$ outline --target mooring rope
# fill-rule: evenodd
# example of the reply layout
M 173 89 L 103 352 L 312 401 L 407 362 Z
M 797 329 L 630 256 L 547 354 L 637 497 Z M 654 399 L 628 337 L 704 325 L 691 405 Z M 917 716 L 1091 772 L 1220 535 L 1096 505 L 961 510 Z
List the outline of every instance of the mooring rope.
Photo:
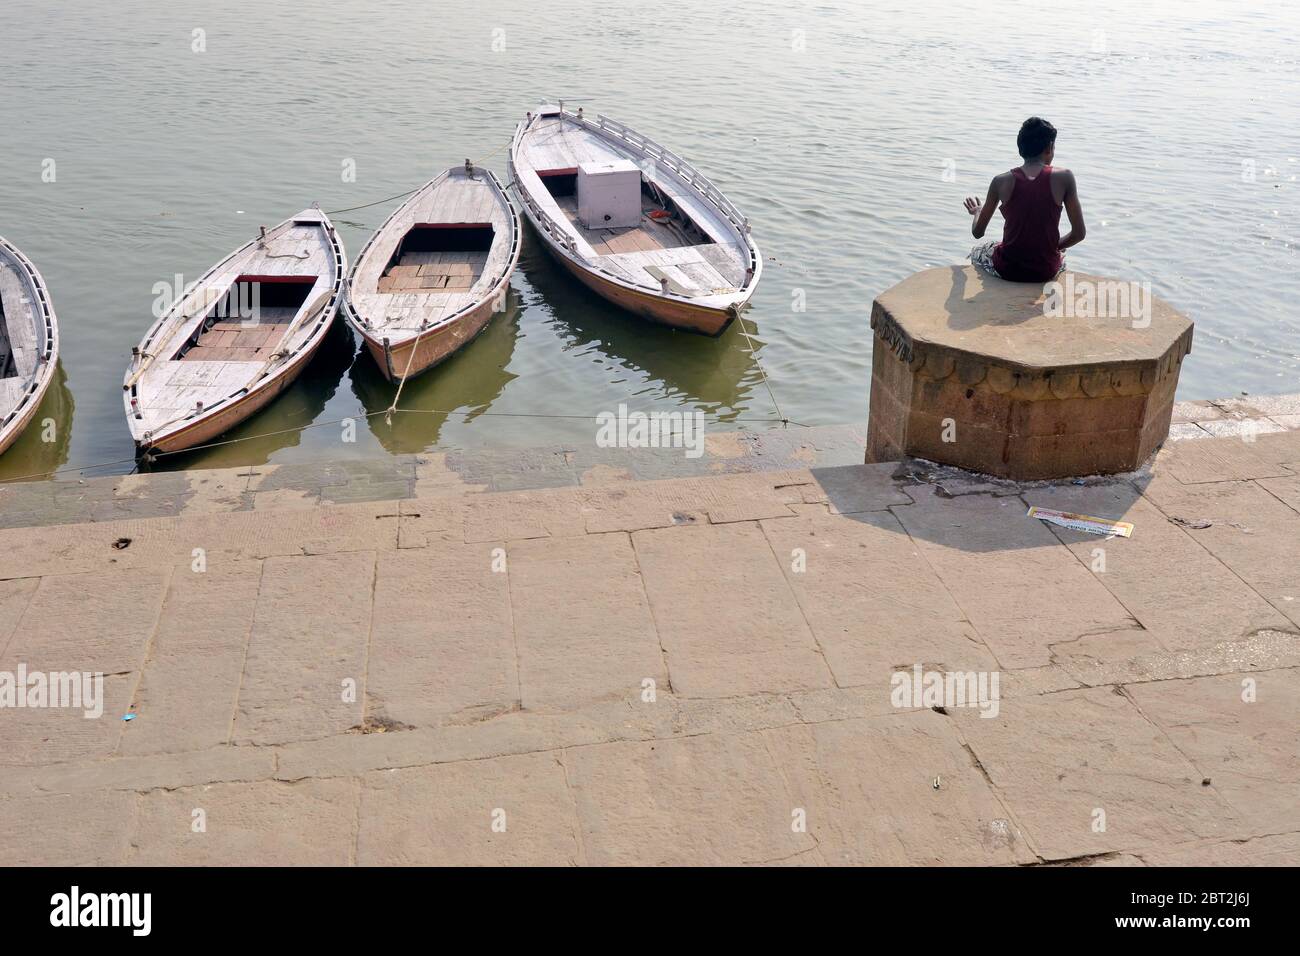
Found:
M 69 472 L 78 473 L 119 464 L 135 463 L 137 459 L 133 457 L 131 458 L 114 460 L 91 464 L 64 467 L 48 471 L 0 479 L 0 485 L 28 481 L 39 478 L 48 478 Z
M 751 358 L 759 372 L 762 381 L 767 391 L 778 416 L 778 420 L 784 425 L 801 423 L 793 422 L 786 418 L 778 402 L 762 363 L 757 356 L 753 341 L 748 331 L 745 327 L 743 317 L 737 314 L 736 321 L 750 348 Z
M 419 343 L 428 328 L 422 328 L 412 343 L 406 370 L 405 370 L 399 383 L 391 404 L 386 411 L 385 419 L 386 425 L 392 427 L 392 413 L 397 411 L 397 404 L 412 366 Z
M 495 412 L 491 411 L 463 411 L 455 409 L 401 409 L 398 405 L 405 383 L 409 376 L 418 344 L 431 327 L 421 329 L 413 341 L 406 369 L 400 379 L 391 404 L 383 411 L 367 412 L 332 421 L 306 423 L 302 425 L 208 443 L 170 452 L 146 452 L 143 458 L 146 462 L 165 457 L 195 452 L 333 425 L 340 425 L 358 418 L 365 420 L 383 414 L 387 426 L 391 427 L 393 413 L 434 414 L 472 416 L 577 420 L 594 420 L 594 415 Z M 735 319 L 750 349 L 750 355 L 777 414 L 778 418 L 754 418 L 740 417 L 729 420 L 734 423 L 779 424 L 783 426 L 814 427 L 808 424 L 791 420 L 785 416 L 742 316 L 738 313 Z M 79 473 L 126 463 L 138 463 L 139 459 L 133 457 L 53 470 L 21 476 L 0 479 L 0 485 L 42 478 L 48 478 L 69 472 Z M 370 203 L 324 212 L 329 216 L 371 207 L 407 197 L 425 187 L 423 185 Z M 510 147 L 509 142 L 477 160 L 470 161 L 471 166 L 480 166 L 487 159 Z M 502 187 L 503 191 L 516 185 L 513 181 Z
M 402 193 L 372 202 L 355 206 L 324 212 L 328 216 L 333 216 L 343 213 L 369 208 L 409 196 L 421 189 L 425 184 L 421 185 Z M 493 150 L 476 160 L 470 160 L 473 166 L 483 165 L 484 161 L 509 148 L 511 143 L 506 144 Z M 511 188 L 512 183 L 502 188 Z
M 419 186 L 405 192 L 369 203 L 326 212 L 324 213 L 328 216 L 332 216 L 347 212 L 368 208 L 398 199 L 404 198 L 412 194 L 423 186 Z

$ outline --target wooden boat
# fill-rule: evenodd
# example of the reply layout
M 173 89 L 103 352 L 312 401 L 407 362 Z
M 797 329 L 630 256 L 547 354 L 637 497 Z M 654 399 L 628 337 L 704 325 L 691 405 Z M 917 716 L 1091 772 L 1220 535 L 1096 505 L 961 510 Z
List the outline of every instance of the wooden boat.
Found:
M 135 351 L 124 381 L 124 400 L 128 422 L 138 454 L 172 453 L 209 442 L 256 413 L 290 385 L 314 355 L 338 312 L 346 270 L 345 251 L 327 215 L 312 207 L 268 230 L 224 259 L 184 292 L 151 328 Z
M 0 236 L 0 455 L 9 448 L 33 418 L 53 379 L 58 359 L 58 338 L 57 321 L 44 280 L 34 266 L 16 247 Z
M 572 113 L 561 106 L 543 106 L 518 125 L 509 153 L 509 172 L 526 215 L 553 256 L 580 281 L 612 302 L 652 321 L 712 336 L 719 335 L 747 304 L 761 273 L 761 257 L 751 237 L 748 221 L 722 193 L 689 163 L 652 140 L 606 117 L 585 118 L 581 109 Z
M 504 311 L 505 295 L 520 252 L 520 228 L 517 212 L 495 174 L 469 165 L 451 168 L 424 186 L 399 207 L 370 239 L 355 263 L 348 281 L 346 317 L 390 382 L 413 376 L 436 366 L 480 333 L 496 311 Z

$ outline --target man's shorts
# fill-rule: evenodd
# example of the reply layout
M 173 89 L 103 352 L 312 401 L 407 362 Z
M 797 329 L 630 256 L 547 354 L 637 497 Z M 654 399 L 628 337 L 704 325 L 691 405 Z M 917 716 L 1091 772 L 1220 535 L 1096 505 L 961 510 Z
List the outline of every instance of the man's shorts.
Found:
M 982 271 L 995 277 L 1000 277 L 993 263 L 994 251 L 999 243 L 995 241 L 990 241 L 974 246 L 968 256 L 973 265 Z M 1062 263 L 1058 275 L 1066 269 L 1065 255 L 1062 255 Z
M 993 255 L 998 243 L 994 240 L 974 246 L 968 257 L 977 268 L 995 277 L 999 276 L 993 263 Z

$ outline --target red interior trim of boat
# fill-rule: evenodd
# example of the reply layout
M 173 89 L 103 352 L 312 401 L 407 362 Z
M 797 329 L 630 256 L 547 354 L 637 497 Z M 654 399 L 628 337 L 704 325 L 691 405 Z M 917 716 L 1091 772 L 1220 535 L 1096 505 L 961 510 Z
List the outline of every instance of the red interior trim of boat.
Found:
M 266 275 L 242 274 L 233 281 L 237 283 L 261 283 L 266 284 L 279 283 L 314 284 L 318 278 L 313 275 Z

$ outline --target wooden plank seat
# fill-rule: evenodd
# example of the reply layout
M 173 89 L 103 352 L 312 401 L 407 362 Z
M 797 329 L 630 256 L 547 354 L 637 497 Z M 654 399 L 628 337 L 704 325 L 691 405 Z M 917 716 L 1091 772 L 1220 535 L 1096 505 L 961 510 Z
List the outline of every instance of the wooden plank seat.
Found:
M 259 317 L 260 321 L 248 324 L 238 319 L 222 319 L 205 328 L 199 335 L 195 343 L 188 348 L 181 357 L 181 361 L 266 361 L 281 338 L 295 310 L 289 310 L 289 319 L 283 319 L 277 315 L 269 318 L 265 313 L 272 310 L 265 310 Z
M 402 254 L 396 265 L 391 266 L 378 280 L 377 289 L 380 293 L 388 293 L 442 291 L 466 291 L 472 288 L 481 276 L 487 264 L 487 253 L 469 252 L 410 252 Z

